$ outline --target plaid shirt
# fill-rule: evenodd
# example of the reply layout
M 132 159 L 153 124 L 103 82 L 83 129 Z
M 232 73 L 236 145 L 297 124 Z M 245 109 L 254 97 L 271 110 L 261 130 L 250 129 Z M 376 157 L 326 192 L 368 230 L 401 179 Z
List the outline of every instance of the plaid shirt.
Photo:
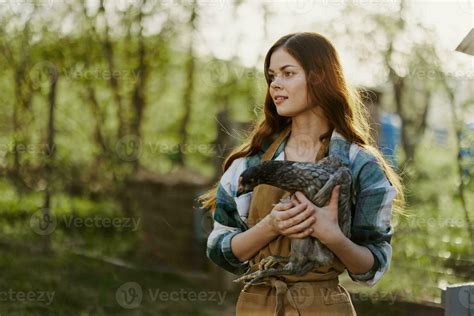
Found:
M 355 274 L 347 270 L 350 277 L 353 281 L 370 287 L 376 284 L 388 269 L 391 261 L 392 249 L 390 243 L 393 232 L 391 221 L 392 202 L 396 195 L 396 190 L 387 179 L 383 170 L 373 155 L 358 145 L 349 143 L 343 136 L 334 130 L 331 136 L 328 154 L 338 156 L 351 170 L 353 179 L 351 192 L 352 206 L 352 213 L 351 240 L 355 243 L 367 247 L 374 255 L 374 265 L 367 273 Z M 255 155 L 236 159 L 221 177 L 216 196 L 216 209 L 214 215 L 214 227 L 207 240 L 207 257 L 217 265 L 234 274 L 243 274 L 249 267 L 249 261 L 242 262 L 237 259 L 231 249 L 231 239 L 236 235 L 248 229 L 247 220 L 252 192 L 236 197 L 238 178 L 245 169 L 260 162 L 262 156 L 269 146 L 270 140 L 262 145 L 262 151 Z M 286 137 L 271 160 L 284 160 L 284 150 L 288 137 Z

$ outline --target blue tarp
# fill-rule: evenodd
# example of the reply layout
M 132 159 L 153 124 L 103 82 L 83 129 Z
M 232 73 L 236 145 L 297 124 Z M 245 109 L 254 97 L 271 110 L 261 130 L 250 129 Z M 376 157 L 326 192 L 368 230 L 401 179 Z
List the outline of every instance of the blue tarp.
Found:
M 382 112 L 380 115 L 380 122 L 379 145 L 380 149 L 382 153 L 389 162 L 395 167 L 397 166 L 396 153 L 396 149 L 400 141 L 400 117 L 396 114 L 386 113 Z

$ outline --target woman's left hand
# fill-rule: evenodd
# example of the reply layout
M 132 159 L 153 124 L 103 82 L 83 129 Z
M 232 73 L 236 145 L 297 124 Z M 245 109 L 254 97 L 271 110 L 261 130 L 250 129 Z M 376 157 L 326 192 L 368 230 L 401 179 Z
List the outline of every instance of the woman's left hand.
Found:
M 300 191 L 295 192 L 296 200 L 300 203 L 307 203 L 308 207 L 312 207 L 315 211 L 314 216 L 316 220 L 312 226 L 313 230 L 311 236 L 316 238 L 324 244 L 331 244 L 339 242 L 344 236 L 338 224 L 338 201 L 340 186 L 335 186 L 331 194 L 330 202 L 325 206 L 320 208 L 315 205 Z

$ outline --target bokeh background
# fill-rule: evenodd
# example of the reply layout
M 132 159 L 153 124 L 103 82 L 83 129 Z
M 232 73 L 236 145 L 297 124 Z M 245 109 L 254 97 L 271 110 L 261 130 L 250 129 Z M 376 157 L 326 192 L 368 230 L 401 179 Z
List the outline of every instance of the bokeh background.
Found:
M 473 221 L 474 123 L 474 56 L 455 50 L 474 25 L 474 3 L 466 0 L 452 1 L 236 0 L 87 0 L 0 0 L 0 315 L 232 315 L 240 286 L 231 281 L 236 277 L 217 267 L 206 258 L 206 239 L 212 228 L 212 218 L 195 200 L 222 176 L 222 162 L 231 149 L 243 141 L 253 122 L 261 115 L 266 85 L 263 75 L 263 57 L 271 45 L 284 34 L 301 31 L 314 31 L 326 35 L 338 49 L 349 83 L 363 95 L 379 147 L 403 177 L 408 201 L 407 216 L 394 216 L 393 258 L 390 269 L 375 287 L 369 288 L 352 282 L 345 272 L 340 279 L 349 292 L 360 315 L 443 315 L 442 289 L 449 285 L 474 281 Z M 460 293 L 458 304 L 473 310 L 473 292 Z

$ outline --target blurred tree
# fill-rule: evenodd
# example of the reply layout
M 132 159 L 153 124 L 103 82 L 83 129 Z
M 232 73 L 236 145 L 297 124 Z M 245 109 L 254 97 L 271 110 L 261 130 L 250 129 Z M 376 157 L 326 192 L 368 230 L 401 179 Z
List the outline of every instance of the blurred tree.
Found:
M 73 52 L 76 52 L 75 60 L 79 61 L 83 60 L 85 69 L 90 69 L 94 67 L 99 67 L 98 62 L 100 58 L 96 53 L 96 47 L 102 45 L 104 54 L 106 58 L 109 71 L 111 74 L 115 73 L 115 67 L 112 44 L 109 37 L 108 32 L 109 28 L 104 16 L 106 28 L 103 41 L 101 39 L 95 26 L 95 18 L 89 15 L 84 1 L 80 1 L 83 15 L 84 22 L 79 16 L 77 19 L 84 24 L 84 32 L 83 36 L 88 40 L 89 44 L 86 51 L 86 47 L 80 47 Z M 83 95 L 84 102 L 88 104 L 92 113 L 94 121 L 94 140 L 98 148 L 98 152 L 95 157 L 95 165 L 100 167 L 104 162 L 113 158 L 110 154 L 109 148 L 111 148 L 111 138 L 106 132 L 104 126 L 107 119 L 106 115 L 107 111 L 99 102 L 97 95 L 97 81 L 87 77 L 79 82 L 85 86 L 85 90 Z M 119 139 L 123 136 L 123 131 L 124 127 L 122 99 L 118 85 L 118 82 L 115 76 L 111 75 L 109 81 L 117 108 L 117 115 L 118 125 L 116 135 Z M 105 16 L 105 9 L 102 0 L 99 11 Z
M 31 108 L 34 92 L 34 84 L 29 74 L 33 66 L 33 62 L 31 59 L 31 50 L 33 33 L 31 28 L 32 20 L 37 10 L 35 6 L 28 14 L 21 19 L 20 15 L 13 12 L 3 13 L 1 17 L 0 33 L 1 39 L 0 49 L 3 58 L 2 62 L 12 75 L 13 79 L 14 101 L 12 105 L 13 110 L 12 119 L 13 134 L 12 145 L 12 152 L 7 152 L 7 157 L 12 156 L 12 160 L 7 168 L 6 173 L 9 179 L 21 196 L 29 188 L 25 182 L 22 167 L 22 152 L 19 148 L 29 143 L 29 136 L 23 127 L 30 124 L 33 117 L 31 114 Z M 13 30 L 13 32 L 6 30 Z
M 182 105 L 183 107 L 184 113 L 179 126 L 179 140 L 177 148 L 177 154 L 176 163 L 180 166 L 185 166 L 185 154 L 184 149 L 187 143 L 189 123 L 191 115 L 193 87 L 194 87 L 195 64 L 194 47 L 193 41 L 196 28 L 196 22 L 198 14 L 198 6 L 196 0 L 193 0 L 189 7 L 190 15 L 188 23 L 189 35 L 188 51 L 187 54 L 185 68 L 186 78 L 185 89 L 183 93 Z
M 432 31 L 416 21 L 414 17 L 408 15 L 405 1 L 400 1 L 398 10 L 394 12 L 374 11 L 366 11 L 360 6 L 349 4 L 341 11 L 341 15 L 335 19 L 339 20 L 344 19 L 347 23 L 340 24 L 335 28 L 327 29 L 328 34 L 332 34 L 336 38 L 344 41 L 349 48 L 358 56 L 361 67 L 365 66 L 370 69 L 381 68 L 385 70 L 376 72 L 384 75 L 378 79 L 387 84 L 392 89 L 394 110 L 401 117 L 401 144 L 404 156 L 401 165 L 402 171 L 413 164 L 417 149 L 424 135 L 427 125 L 427 119 L 430 108 L 432 95 L 435 88 L 440 79 L 431 74 L 440 73 L 441 65 L 438 53 L 434 45 L 436 39 Z M 373 45 L 375 40 L 378 45 Z
M 470 238 L 471 243 L 474 247 L 474 226 L 470 217 L 466 199 L 466 194 L 465 190 L 466 186 L 466 178 L 464 172 L 465 167 L 461 155 L 462 134 L 467 135 L 465 120 L 459 118 L 466 117 L 464 111 L 462 104 L 462 100 L 457 100 L 456 95 L 456 91 L 448 77 L 441 73 L 439 77 L 443 78 L 442 85 L 447 94 L 453 122 L 452 124 L 456 140 L 456 162 L 458 174 L 458 194 L 464 214 L 466 225 Z M 473 100 L 466 100 L 466 105 L 474 103 Z M 457 105 L 461 103 L 461 106 Z
M 58 77 L 58 73 L 56 67 L 51 67 L 48 69 L 49 83 L 48 101 L 49 105 L 48 117 L 47 136 L 47 145 L 49 149 L 55 148 L 55 114 Z M 47 186 L 45 192 L 43 210 L 42 208 L 43 217 L 50 218 L 51 216 L 51 201 L 52 195 L 51 180 L 53 176 L 53 171 L 55 151 L 53 149 L 46 157 L 44 172 L 44 176 L 46 179 Z M 51 239 L 50 234 L 42 234 L 43 242 L 42 248 L 44 252 L 51 252 Z
M 134 71 L 137 77 L 136 78 L 132 94 L 132 106 L 134 115 L 133 116 L 131 124 L 131 133 L 136 136 L 138 140 L 142 140 L 141 133 L 141 127 L 143 120 L 143 114 L 146 105 L 145 92 L 148 77 L 149 69 L 146 59 L 147 52 L 146 50 L 143 25 L 144 11 L 143 11 L 147 1 L 143 0 L 139 2 L 138 13 L 136 17 L 137 32 L 136 37 L 138 41 L 137 56 L 138 62 Z M 134 171 L 138 171 L 139 161 L 139 157 L 133 161 Z

